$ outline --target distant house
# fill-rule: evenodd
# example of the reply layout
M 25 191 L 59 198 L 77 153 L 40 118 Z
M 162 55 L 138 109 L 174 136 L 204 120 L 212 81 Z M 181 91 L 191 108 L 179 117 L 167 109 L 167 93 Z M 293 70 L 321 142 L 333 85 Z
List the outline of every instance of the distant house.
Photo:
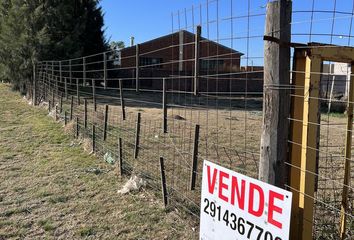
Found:
M 192 91 L 193 80 L 195 61 L 194 57 L 195 51 L 195 34 L 184 30 L 170 34 L 139 44 L 139 70 L 140 88 L 162 90 L 162 78 L 168 78 L 168 88 L 183 91 Z M 200 65 L 199 69 L 200 79 L 200 91 L 206 91 L 213 92 L 218 91 L 222 92 L 235 91 L 245 91 L 244 81 L 232 81 L 236 79 L 246 78 L 241 72 L 240 64 L 243 53 L 205 38 L 201 38 L 200 45 Z M 135 83 L 135 67 L 137 63 L 136 56 L 136 46 L 132 46 L 123 49 L 116 55 L 120 58 L 114 61 L 117 68 L 121 69 L 118 72 L 119 77 L 132 80 L 130 81 L 125 81 L 124 85 L 133 87 Z M 262 81 L 258 81 L 257 91 L 262 91 Z M 255 85 L 250 84 L 250 87 L 255 87 Z
M 329 98 L 332 91 L 333 96 L 337 98 L 340 98 L 348 95 L 349 83 L 351 73 L 350 64 L 344 63 L 340 63 L 336 62 L 336 63 L 327 64 L 323 64 L 323 71 L 322 69 L 323 74 L 321 77 L 321 88 L 322 94 L 323 96 L 327 96 Z

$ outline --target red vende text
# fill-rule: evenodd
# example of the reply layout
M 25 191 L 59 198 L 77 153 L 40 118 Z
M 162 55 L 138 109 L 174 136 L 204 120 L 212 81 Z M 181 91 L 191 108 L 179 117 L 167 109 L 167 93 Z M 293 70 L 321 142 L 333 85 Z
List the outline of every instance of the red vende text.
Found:
M 282 223 L 274 219 L 274 213 L 282 214 L 283 210 L 280 203 L 277 206 L 275 200 L 282 201 L 284 200 L 284 195 L 280 193 L 271 190 L 266 192 L 265 193 L 261 186 L 251 182 L 246 182 L 246 179 L 241 179 L 228 173 L 208 165 L 207 170 L 208 190 L 210 194 L 214 194 L 216 186 L 218 182 L 218 190 L 215 194 L 222 200 L 244 211 L 256 217 L 261 217 L 266 210 L 267 212 L 267 221 L 278 228 L 282 229 Z M 265 206 L 266 199 L 268 199 L 268 206 Z M 247 203 L 246 201 L 246 196 L 249 196 Z

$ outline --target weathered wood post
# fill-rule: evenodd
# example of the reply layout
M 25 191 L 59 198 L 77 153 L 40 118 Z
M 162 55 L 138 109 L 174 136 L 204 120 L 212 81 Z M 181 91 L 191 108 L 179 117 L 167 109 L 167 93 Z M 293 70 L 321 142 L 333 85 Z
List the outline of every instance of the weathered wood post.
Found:
M 280 0 L 267 3 L 267 8 L 264 44 L 264 79 L 263 112 L 263 120 L 260 155 L 259 179 L 270 184 L 283 188 L 286 181 L 286 174 L 285 163 L 288 158 L 288 137 L 290 93 L 290 64 L 291 18 L 292 5 L 291 1 L 285 0 Z
M 346 239 L 347 214 L 346 213 L 350 211 L 349 208 L 349 202 L 348 200 L 351 176 L 352 146 L 353 117 L 354 97 L 354 63 L 352 63 L 351 68 L 351 74 L 349 86 L 349 91 L 347 107 L 347 125 L 346 138 L 345 157 L 344 174 L 343 187 L 341 205 L 340 228 L 340 237 L 342 240 Z
M 195 41 L 195 47 L 194 58 L 195 56 L 194 65 L 194 85 L 193 87 L 194 95 L 197 95 L 199 91 L 199 79 L 200 53 L 200 49 L 201 31 L 201 26 L 197 26 L 196 28 Z

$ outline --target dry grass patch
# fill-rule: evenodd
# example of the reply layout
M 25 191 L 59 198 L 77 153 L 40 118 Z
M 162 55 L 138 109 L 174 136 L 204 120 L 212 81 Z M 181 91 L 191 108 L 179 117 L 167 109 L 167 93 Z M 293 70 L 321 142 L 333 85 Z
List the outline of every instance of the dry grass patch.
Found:
M 64 133 L 62 127 L 47 116 L 47 110 L 40 108 L 33 108 L 23 101 L 19 95 L 10 91 L 8 86 L 0 84 L 0 140 L 0 239 L 128 239 L 197 239 L 197 232 L 192 230 L 191 226 L 185 224 L 185 219 L 179 217 L 171 221 L 170 214 L 163 209 L 160 200 L 147 191 L 140 191 L 134 194 L 118 195 L 117 191 L 127 179 L 119 181 L 115 172 L 115 166 L 108 165 L 104 161 L 82 151 L 82 147 L 76 144 L 71 144 L 72 140 L 70 136 Z M 72 128 L 69 123 L 66 132 L 72 132 Z M 90 169 L 99 169 L 99 175 Z
M 67 134 L 74 135 L 75 133 L 75 125 L 74 121 L 71 121 L 67 123 L 64 127 L 64 132 Z

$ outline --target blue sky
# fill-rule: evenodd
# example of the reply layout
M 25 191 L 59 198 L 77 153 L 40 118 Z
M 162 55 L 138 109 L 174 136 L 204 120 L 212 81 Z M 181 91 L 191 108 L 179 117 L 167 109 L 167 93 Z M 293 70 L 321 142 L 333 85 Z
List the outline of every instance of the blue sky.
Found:
M 179 28 L 193 31 L 192 24 L 196 25 L 203 21 L 202 32 L 204 37 L 208 37 L 213 40 L 217 40 L 222 44 L 230 46 L 244 53 L 249 58 L 256 62 L 263 56 L 263 39 L 265 6 L 268 0 L 209 0 L 207 12 L 206 0 L 102 0 L 101 5 L 105 14 L 106 37 L 112 40 L 122 40 L 129 46 L 129 37 L 134 36 L 137 44 L 172 32 L 172 23 L 176 32 Z M 343 45 L 348 45 L 348 36 L 353 35 L 353 31 L 349 32 L 352 19 L 353 0 L 314 0 L 314 9 L 317 13 L 311 14 L 313 0 L 293 0 L 292 32 L 293 34 L 292 41 L 305 43 L 309 41 L 313 41 Z M 333 23 L 333 11 L 335 2 L 336 15 Z M 332 30 L 337 36 L 330 37 Z M 216 24 L 217 14 L 219 18 L 219 24 Z M 254 16 L 247 18 L 248 12 Z M 353 46 L 354 39 L 351 39 L 350 45 Z M 208 15 L 210 24 L 206 25 Z M 313 34 L 310 39 L 309 32 Z M 174 16 L 172 21 L 172 12 Z
M 106 36 L 111 38 L 113 40 L 121 40 L 128 44 L 130 36 L 134 36 L 137 42 L 142 42 L 171 32 L 171 13 L 180 9 L 189 8 L 194 4 L 196 5 L 200 3 L 200 0 L 102 0 L 101 4 L 105 14 Z

